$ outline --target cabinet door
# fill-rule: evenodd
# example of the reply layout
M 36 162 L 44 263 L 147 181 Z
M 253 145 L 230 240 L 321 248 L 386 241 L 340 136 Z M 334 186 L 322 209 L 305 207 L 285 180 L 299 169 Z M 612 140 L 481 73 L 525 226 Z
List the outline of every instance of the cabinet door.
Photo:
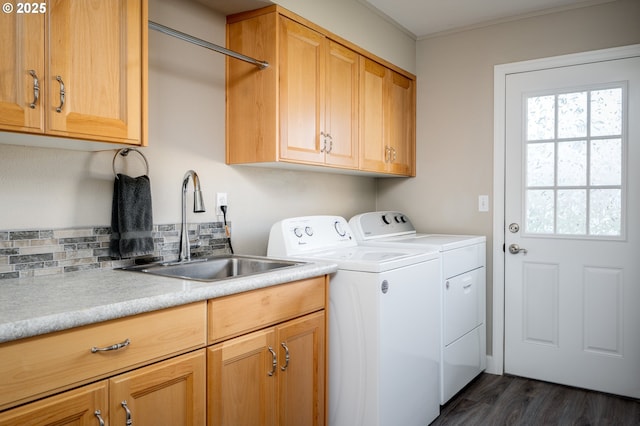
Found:
M 82 426 L 92 426 L 100 424 L 98 416 L 106 421 L 108 417 L 108 400 L 107 381 L 102 381 L 73 390 L 0 413 L 0 424 L 4 426 L 63 426 L 67 425 Z
M 143 33 L 142 10 L 144 1 L 104 0 L 97 2 L 89 2 L 73 0 L 53 0 L 49 3 L 48 18 L 48 75 L 46 80 L 47 92 L 47 133 L 58 135 L 136 144 L 141 144 L 142 73 L 143 67 L 142 37 Z
M 324 133 L 328 135 L 326 163 L 331 165 L 357 168 L 358 164 L 358 99 L 359 55 L 353 51 L 335 42 L 328 40 L 328 44 L 326 64 L 326 80 Z
M 0 14 L 0 128 L 15 131 L 40 132 L 44 131 L 43 118 L 42 93 L 44 78 L 44 14 L 19 14 L 15 12 Z
M 386 68 L 379 64 L 362 56 L 360 70 L 360 153 L 361 159 L 360 166 L 361 170 L 386 172 L 386 161 L 388 149 L 386 145 L 385 112 L 384 104 L 385 100 L 385 82 Z
M 110 379 L 109 395 L 111 424 L 125 424 L 129 420 L 138 425 L 185 425 L 198 426 L 206 423 L 206 362 L 205 349 L 197 351 L 132 371 Z
M 388 170 L 393 173 L 405 175 L 410 175 L 414 174 L 415 154 L 415 109 L 413 81 L 391 70 L 388 70 L 389 89 L 387 110 L 388 144 L 390 148 L 388 166 Z
M 326 40 L 324 36 L 285 17 L 280 17 L 280 90 L 280 159 L 324 164 L 323 141 L 320 134 L 322 130 L 321 125 L 324 119 L 321 107 L 324 90 L 324 52 Z
M 226 425 L 230 426 L 241 425 L 275 425 L 276 390 L 277 368 L 273 363 L 277 348 L 274 343 L 274 329 L 270 328 L 232 339 L 208 348 L 208 407 L 209 425 Z
M 325 315 L 323 311 L 293 320 L 276 327 L 279 354 L 278 359 L 279 363 L 278 368 L 279 380 L 278 395 L 278 424 L 294 426 L 301 425 L 325 425 Z

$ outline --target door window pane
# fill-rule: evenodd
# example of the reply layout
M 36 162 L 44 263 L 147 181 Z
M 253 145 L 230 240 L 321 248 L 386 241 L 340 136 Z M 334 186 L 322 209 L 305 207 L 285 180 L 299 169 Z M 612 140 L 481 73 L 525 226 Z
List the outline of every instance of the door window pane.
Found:
M 531 187 L 544 186 L 549 186 L 554 184 L 555 150 L 555 145 L 552 143 L 536 143 L 527 145 L 527 185 Z
M 590 233 L 594 235 L 609 236 L 613 236 L 620 235 L 621 221 L 621 191 L 618 189 L 595 189 L 590 191 L 591 195 L 590 214 Z
M 568 138 L 583 137 L 587 136 L 587 92 L 578 92 L 576 93 L 563 94 L 558 96 L 558 138 Z
M 554 232 L 554 195 L 553 190 L 527 190 L 526 210 L 527 214 L 526 227 L 526 232 L 540 234 L 550 234 Z
M 586 217 L 587 201 L 586 190 L 581 189 L 579 190 L 557 190 L 557 204 L 558 208 L 557 227 L 556 233 L 560 234 L 581 235 L 586 235 Z
M 567 236 L 621 237 L 623 229 L 624 163 L 623 112 L 624 84 L 617 87 L 598 88 L 539 96 L 531 96 L 526 99 L 527 138 L 525 152 L 525 233 Z
M 527 112 L 527 140 L 548 140 L 554 138 L 555 130 L 555 95 L 545 96 L 532 97 L 528 99 Z
M 612 89 L 597 90 L 591 91 L 591 136 L 608 136 L 621 135 L 622 131 L 622 88 L 610 88 Z
M 622 143 L 621 139 L 606 139 L 604 140 L 593 140 L 591 146 L 590 171 L 591 169 L 590 181 L 591 185 L 621 185 L 622 177 Z
M 587 176 L 587 146 L 586 141 L 572 141 L 570 142 L 562 142 L 558 143 L 558 186 L 577 186 L 586 184 Z

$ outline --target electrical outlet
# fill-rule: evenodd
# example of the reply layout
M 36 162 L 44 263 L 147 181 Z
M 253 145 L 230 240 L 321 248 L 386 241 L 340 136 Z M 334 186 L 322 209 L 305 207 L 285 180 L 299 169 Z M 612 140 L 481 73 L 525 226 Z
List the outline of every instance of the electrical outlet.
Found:
M 216 213 L 219 214 L 223 214 L 222 210 L 221 209 L 222 206 L 228 206 L 227 195 L 227 193 L 222 193 L 218 192 L 220 193 L 216 193 Z

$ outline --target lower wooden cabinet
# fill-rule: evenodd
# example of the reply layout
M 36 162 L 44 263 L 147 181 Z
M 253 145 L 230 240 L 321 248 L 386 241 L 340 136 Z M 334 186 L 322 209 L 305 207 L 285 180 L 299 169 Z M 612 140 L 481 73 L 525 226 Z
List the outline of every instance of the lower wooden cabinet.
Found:
M 44 426 L 120 424 L 194 426 L 204 425 L 206 409 L 205 398 L 206 362 L 205 351 L 203 349 L 151 365 L 105 380 L 69 391 L 0 413 L 0 426 Z
M 129 425 L 160 425 L 183 426 L 220 425 L 324 425 L 326 421 L 326 309 L 328 297 L 328 276 L 320 276 L 125 318 L 7 343 L 0 345 L 0 426 Z
M 325 425 L 325 315 L 323 310 L 214 345 L 208 349 L 208 407 L 210 425 Z
M 108 419 L 108 381 L 105 380 L 57 395 L 0 413 L 0 424 L 4 426 L 61 426 L 72 425 L 76 426 L 99 425 L 99 418 Z
M 203 349 L 126 373 L 109 380 L 109 405 L 111 424 L 122 424 L 147 425 L 197 426 L 205 424 L 206 412 L 205 396 L 206 392 L 206 357 Z

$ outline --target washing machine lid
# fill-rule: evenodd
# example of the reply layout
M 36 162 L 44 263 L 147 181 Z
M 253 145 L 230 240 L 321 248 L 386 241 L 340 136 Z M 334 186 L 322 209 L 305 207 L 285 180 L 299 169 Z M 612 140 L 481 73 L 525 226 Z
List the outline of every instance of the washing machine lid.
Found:
M 319 262 L 326 262 L 338 264 L 338 270 L 347 270 L 361 272 L 369 272 L 374 273 L 383 272 L 431 260 L 438 259 L 439 253 L 435 250 L 431 252 L 403 247 L 352 246 L 332 249 L 315 252 L 306 252 L 298 255 L 288 256 L 290 258 Z

